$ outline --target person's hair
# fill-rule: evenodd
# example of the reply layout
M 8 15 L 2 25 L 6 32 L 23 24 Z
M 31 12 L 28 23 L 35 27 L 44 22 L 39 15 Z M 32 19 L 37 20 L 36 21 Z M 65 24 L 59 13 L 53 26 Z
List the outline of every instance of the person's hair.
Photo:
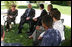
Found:
M 47 5 L 51 8 L 51 11 L 53 9 L 53 5 L 51 4 Z
M 50 16 L 49 15 L 45 15 L 42 19 L 42 23 L 44 23 L 48 28 L 52 28 L 53 22 L 53 18 Z
M 16 7 L 16 5 L 14 4 L 10 5 L 13 7 Z
M 56 8 L 53 8 L 50 12 L 50 16 L 54 17 L 56 20 L 60 20 L 61 15 L 60 11 Z
M 40 4 L 40 6 L 43 10 L 44 8 L 44 4 Z
M 1 26 L 1 38 L 3 35 L 3 26 Z

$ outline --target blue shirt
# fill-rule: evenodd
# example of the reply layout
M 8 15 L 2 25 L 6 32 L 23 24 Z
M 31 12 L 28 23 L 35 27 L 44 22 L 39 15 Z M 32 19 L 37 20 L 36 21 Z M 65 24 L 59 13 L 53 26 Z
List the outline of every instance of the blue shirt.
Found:
M 61 42 L 61 36 L 58 30 L 53 29 L 49 29 L 44 33 L 42 41 L 40 46 L 59 46 L 59 45 Z

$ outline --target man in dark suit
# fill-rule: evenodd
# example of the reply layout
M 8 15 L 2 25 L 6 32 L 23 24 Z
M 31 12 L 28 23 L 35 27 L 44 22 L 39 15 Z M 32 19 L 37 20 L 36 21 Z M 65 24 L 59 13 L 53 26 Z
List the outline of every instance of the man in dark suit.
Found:
M 36 21 L 37 19 L 37 23 L 36 26 L 37 24 L 36 28 L 40 28 L 38 27 L 41 26 L 43 24 L 41 23 L 42 17 L 44 17 L 47 13 L 48 12 L 44 9 L 44 5 L 42 4 L 40 4 L 40 8 L 41 12 L 40 16 L 36 19 L 33 19 Z
M 29 33 L 32 33 L 33 32 L 34 24 L 33 18 L 35 15 L 35 11 L 32 7 L 31 4 L 28 4 L 28 7 L 25 12 L 21 17 L 21 20 L 18 28 L 18 30 L 19 28 L 18 33 L 22 33 L 22 31 L 21 31 L 23 27 L 24 22 L 25 23 L 29 23 L 30 25 L 30 29 Z

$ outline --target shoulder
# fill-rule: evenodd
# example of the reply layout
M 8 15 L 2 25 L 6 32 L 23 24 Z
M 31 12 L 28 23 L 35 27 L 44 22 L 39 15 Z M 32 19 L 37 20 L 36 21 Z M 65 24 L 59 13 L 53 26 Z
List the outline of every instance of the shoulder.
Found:
M 53 28 L 58 29 L 63 29 L 64 27 L 62 23 L 60 22 L 56 22 L 58 23 L 54 23 Z
M 43 11 L 46 12 L 48 12 L 44 9 Z
M 27 7 L 26 12 L 28 9 Z
M 47 12 L 44 8 L 43 13 L 47 13 Z
M 33 12 L 34 11 L 36 10 L 32 8 Z

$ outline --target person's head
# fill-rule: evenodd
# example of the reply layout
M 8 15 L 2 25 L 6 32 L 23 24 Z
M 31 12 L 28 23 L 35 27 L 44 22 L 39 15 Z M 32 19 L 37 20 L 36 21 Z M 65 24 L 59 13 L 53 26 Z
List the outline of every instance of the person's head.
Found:
M 47 15 L 45 15 L 42 19 L 42 26 L 47 30 L 49 29 L 47 28 L 52 28 L 53 22 L 53 20 L 51 16 Z
M 16 6 L 14 3 L 12 6 L 11 4 L 11 9 L 14 10 L 15 10 Z
M 51 4 L 49 4 L 47 8 L 48 11 L 51 11 L 53 9 L 53 5 Z
M 44 4 L 40 4 L 40 8 L 41 10 L 44 9 Z
M 54 22 L 58 20 L 60 20 L 61 14 L 59 10 L 57 8 L 53 8 L 50 13 L 50 15 L 53 19 Z
M 28 8 L 32 8 L 32 5 L 30 4 L 28 4 Z
M 4 31 L 3 26 L 1 26 L 1 41 L 5 40 L 4 39 L 5 34 Z

